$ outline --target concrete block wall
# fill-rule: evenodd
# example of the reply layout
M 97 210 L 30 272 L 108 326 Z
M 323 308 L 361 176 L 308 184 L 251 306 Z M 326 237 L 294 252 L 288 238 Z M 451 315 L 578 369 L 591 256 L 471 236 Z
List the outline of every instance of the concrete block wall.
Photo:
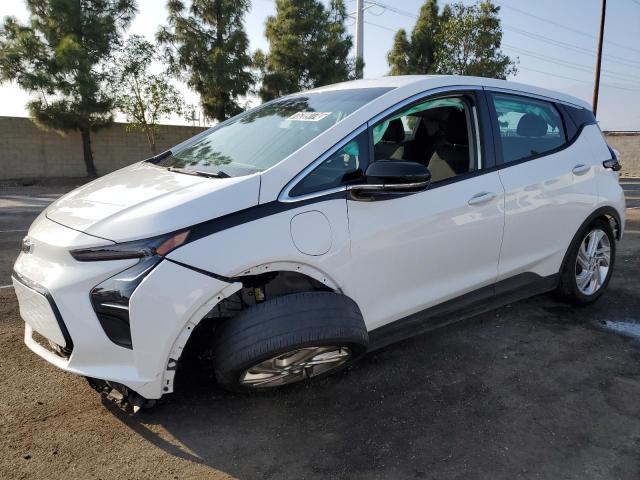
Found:
M 57 133 L 40 130 L 29 118 L 0 116 L 0 180 L 57 177 L 80 177 L 87 176 L 83 158 L 81 138 L 79 132 L 70 132 L 63 136 Z M 92 134 L 92 148 L 95 164 L 99 174 L 103 175 L 151 156 L 151 152 L 145 135 L 139 132 L 126 132 L 126 123 L 116 123 L 111 127 Z M 162 125 L 156 139 L 158 153 L 202 131 L 202 127 Z
M 640 132 L 605 132 L 606 138 L 610 146 L 619 152 L 619 159 L 622 165 L 622 176 L 633 177 L 640 177 Z
M 83 159 L 81 138 L 78 132 L 71 132 L 64 136 L 39 129 L 28 118 L 0 116 L 0 180 L 49 178 L 60 177 L 82 177 L 86 175 Z M 92 134 L 92 148 L 98 173 L 102 175 L 149 157 L 151 153 L 145 136 L 138 132 L 126 133 L 126 124 L 116 122 L 112 127 Z M 620 152 L 620 159 L 623 165 L 622 176 L 640 177 L 640 132 L 606 132 L 607 142 Z M 162 125 L 157 138 L 157 151 L 160 152 L 202 131 L 202 127 Z

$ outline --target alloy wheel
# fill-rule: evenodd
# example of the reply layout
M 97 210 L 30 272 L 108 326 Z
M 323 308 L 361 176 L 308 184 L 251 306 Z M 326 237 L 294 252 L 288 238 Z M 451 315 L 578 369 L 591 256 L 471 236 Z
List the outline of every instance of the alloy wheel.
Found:
M 575 271 L 576 283 L 578 290 L 583 294 L 589 296 L 594 294 L 601 289 L 607 278 L 610 268 L 610 262 L 611 248 L 609 238 L 602 229 L 597 228 L 592 230 L 588 233 L 580 244 L 576 261 Z
M 247 387 L 258 388 L 276 387 L 310 378 L 337 368 L 347 362 L 351 356 L 351 350 L 344 346 L 322 346 L 320 347 L 307 347 L 294 350 L 271 358 L 251 367 L 244 372 L 240 379 L 240 384 Z

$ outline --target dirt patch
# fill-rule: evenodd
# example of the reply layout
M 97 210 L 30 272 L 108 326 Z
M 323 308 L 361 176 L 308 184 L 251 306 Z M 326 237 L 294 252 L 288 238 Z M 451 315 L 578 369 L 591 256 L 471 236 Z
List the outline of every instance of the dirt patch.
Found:
M 386 348 L 368 356 L 351 370 L 323 380 L 262 395 L 247 396 L 226 394 L 207 382 L 206 370 L 183 381 L 183 389 L 158 406 L 136 417 L 127 417 L 102 402 L 83 379 L 61 372 L 29 351 L 22 343 L 23 328 L 12 292 L 0 290 L 0 478 L 276 478 L 373 478 L 600 479 L 604 478 L 635 479 L 640 478 L 640 353 L 636 340 L 596 327 L 602 320 L 640 321 L 640 233 L 629 233 L 619 247 L 616 271 L 608 291 L 596 305 L 582 309 L 569 308 L 543 295 Z M 629 232 L 639 232 L 640 211 L 630 211 Z

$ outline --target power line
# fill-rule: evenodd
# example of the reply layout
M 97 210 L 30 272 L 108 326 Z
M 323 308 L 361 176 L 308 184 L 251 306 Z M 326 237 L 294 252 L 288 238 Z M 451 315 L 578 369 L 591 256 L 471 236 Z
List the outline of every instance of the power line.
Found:
M 591 34 L 545 18 L 525 11 L 510 5 L 507 5 L 499 1 L 494 2 L 503 7 L 516 11 L 520 13 L 569 31 L 593 39 L 597 38 Z M 419 16 L 410 12 L 374 0 L 372 0 L 366 3 L 374 4 L 392 12 L 414 19 L 418 19 Z M 640 50 L 615 42 L 609 40 L 607 43 L 639 53 L 640 53 Z M 640 5 L 640 0 L 630 0 L 639 5 Z
M 374 3 L 369 5 L 366 9 L 367 13 L 368 13 L 376 17 L 378 17 L 382 15 L 386 12 L 386 8 Z M 374 7 L 379 7 L 382 9 L 378 12 L 380 13 L 375 13 L 372 8 Z
M 390 11 L 410 18 L 417 19 L 419 18 L 419 16 L 410 12 L 379 2 L 375 0 L 372 0 L 367 2 L 368 3 L 376 5 Z
M 565 76 L 554 73 L 548 72 L 533 68 L 528 67 L 518 66 L 518 69 L 526 70 L 555 77 L 569 80 L 581 83 L 588 84 L 592 84 L 592 82 L 572 77 Z
M 591 66 L 565 60 L 560 58 L 547 56 L 536 52 L 507 44 L 503 44 L 503 48 L 514 51 L 514 52 L 530 56 L 537 59 L 562 66 L 586 72 L 587 73 L 592 73 L 593 69 Z M 607 70 L 603 70 L 603 74 L 619 80 L 637 79 L 640 83 L 640 77 L 635 77 L 620 73 Z
M 510 9 L 519 13 L 544 22 L 572 32 L 583 36 L 588 38 L 595 39 L 593 35 L 586 32 L 581 31 L 552 20 L 533 14 L 512 6 L 503 3 L 503 2 L 494 0 L 497 4 L 504 8 Z
M 593 82 L 566 76 L 560 75 L 556 73 L 549 72 L 533 68 L 527 67 L 518 66 L 519 69 L 531 71 L 542 74 L 550 76 L 569 80 L 590 85 L 592 85 Z M 618 85 L 614 84 L 603 83 L 602 85 L 608 88 L 630 91 L 636 92 L 640 91 L 640 89 L 636 89 Z
M 519 28 L 507 25 L 502 22 L 505 28 L 521 35 L 591 57 L 595 52 L 590 49 L 547 37 Z M 525 54 L 537 59 L 583 72 L 592 73 L 592 67 L 554 57 L 550 57 L 542 54 L 521 48 L 503 45 L 508 49 Z M 502 6 L 547 23 L 583 36 L 594 39 L 595 37 L 587 33 L 567 26 L 511 6 L 496 2 Z M 383 9 L 377 16 L 382 15 L 386 10 L 413 19 L 419 19 L 418 15 L 412 13 L 376 0 L 365 0 L 369 6 L 377 6 Z M 640 64 L 623 57 L 612 55 L 607 55 L 607 61 L 619 64 L 629 68 L 640 68 Z M 519 68 L 587 84 L 591 84 L 592 82 L 569 77 L 527 67 L 519 67 Z M 615 80 L 630 80 L 628 75 L 616 72 L 606 71 L 602 74 Z M 392 32 L 397 30 L 364 19 L 364 23 Z M 610 88 L 615 88 L 630 91 L 640 91 L 625 85 L 603 84 Z M 639 50 L 614 42 L 609 41 L 610 44 L 636 52 L 640 52 Z M 640 0 L 631 0 L 635 3 L 640 4 Z M 634 80 L 638 77 L 630 77 Z
M 595 52 L 589 49 L 565 42 L 553 39 L 515 27 L 508 25 L 504 25 L 503 29 L 511 31 L 535 40 L 570 50 L 574 52 L 592 57 Z M 607 61 L 623 65 L 634 68 L 640 68 L 640 64 L 618 56 L 607 54 L 606 57 Z
M 567 49 L 582 53 L 586 53 L 592 55 L 593 51 L 589 49 L 582 47 L 577 46 L 572 44 L 557 40 L 544 36 L 516 27 L 511 26 L 505 23 L 503 29 L 517 33 L 530 38 L 554 45 L 555 46 L 560 46 Z
M 515 11 L 519 13 L 555 26 L 591 39 L 597 39 L 594 35 L 573 28 L 568 26 L 548 19 L 528 12 L 504 3 L 500 1 L 496 1 L 496 3 L 502 7 Z M 630 47 L 626 45 L 615 42 L 608 40 L 607 43 L 635 52 L 640 53 L 640 50 Z
M 511 26 L 502 22 L 505 29 L 513 31 L 537 40 L 566 48 L 589 56 L 593 56 L 594 50 L 578 46 L 565 42 L 548 38 L 541 35 L 530 32 L 526 30 Z M 501 2 L 496 2 L 503 6 L 517 11 L 524 14 L 557 26 L 591 38 L 596 38 L 586 33 L 566 26 L 523 11 L 517 8 L 506 5 L 502 5 Z M 414 19 L 419 19 L 418 15 L 412 13 L 375 0 L 367 1 L 367 3 L 378 6 L 386 10 Z M 640 62 L 634 62 L 623 57 L 607 54 L 606 59 L 608 61 L 636 68 L 640 68 Z M 613 45 L 617 45 L 635 51 L 640 51 L 629 47 L 612 42 L 607 42 Z M 640 0 L 633 0 L 640 5 Z M 381 12 L 380 15 L 385 12 Z
M 397 32 L 397 30 L 375 23 L 365 20 L 364 19 L 364 23 L 370 25 L 395 33 Z

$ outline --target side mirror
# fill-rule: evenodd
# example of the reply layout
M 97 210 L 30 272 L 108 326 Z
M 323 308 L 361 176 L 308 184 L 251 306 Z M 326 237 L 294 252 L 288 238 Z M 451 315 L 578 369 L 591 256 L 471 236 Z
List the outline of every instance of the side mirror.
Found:
M 362 193 L 371 192 L 393 192 L 393 193 L 424 190 L 428 187 L 431 179 L 431 173 L 427 166 L 420 163 L 411 161 L 391 160 L 381 160 L 373 163 L 366 169 L 365 176 L 366 183 L 352 186 L 352 189 Z

